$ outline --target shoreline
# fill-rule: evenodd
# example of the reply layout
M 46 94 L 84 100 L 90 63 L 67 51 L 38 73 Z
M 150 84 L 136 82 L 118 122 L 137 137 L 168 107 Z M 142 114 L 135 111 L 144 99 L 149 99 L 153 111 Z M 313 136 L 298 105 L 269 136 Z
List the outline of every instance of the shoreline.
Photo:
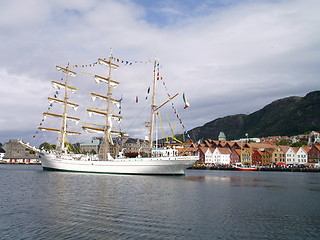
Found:
M 8 162 L 0 162 L 0 164 L 15 165 L 41 165 L 41 163 L 39 162 L 35 163 L 29 162 L 30 163 L 20 162 L 10 162 L 12 163 Z
M 273 168 L 269 167 L 257 167 L 259 168 L 255 171 L 266 171 L 285 172 L 320 172 L 320 168 L 311 168 L 307 167 L 303 168 L 295 167 L 290 168 L 276 167 Z M 187 169 L 192 170 L 210 170 L 223 171 L 227 170 L 232 171 L 236 171 L 233 167 L 225 166 L 219 166 L 221 167 L 215 166 L 210 166 L 212 167 L 204 166 L 198 166 L 196 167 L 194 166 Z M 0 162 L 0 164 L 15 165 L 41 165 L 41 163 L 25 163 L 21 162 L 13 163 L 4 162 Z
M 290 168 L 278 167 L 270 168 L 272 167 L 257 167 L 259 168 L 255 171 L 267 171 L 286 172 L 320 172 L 320 168 L 311 168 L 307 167 L 303 168 L 295 167 Z M 238 171 L 233 168 L 234 167 L 225 166 L 227 167 L 221 166 L 222 167 L 213 166 L 209 167 L 205 166 L 200 166 L 196 167 L 191 167 L 187 169 L 198 170 L 215 170 L 222 171 L 226 170 L 233 171 Z

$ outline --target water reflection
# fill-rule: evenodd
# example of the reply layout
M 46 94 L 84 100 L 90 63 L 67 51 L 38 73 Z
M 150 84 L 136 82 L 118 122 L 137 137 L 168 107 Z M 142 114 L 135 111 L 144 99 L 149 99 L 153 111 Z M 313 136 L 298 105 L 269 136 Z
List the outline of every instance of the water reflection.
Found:
M 189 175 L 188 174 L 185 176 L 185 180 L 192 181 L 206 181 L 211 182 L 209 181 L 220 182 L 225 182 L 229 183 L 236 182 L 266 182 L 270 181 L 270 179 L 256 178 L 258 177 L 247 175 L 249 176 L 234 176 L 234 174 L 227 175 L 225 174 L 218 174 L 214 175 L 211 170 L 210 172 L 207 176 L 206 174 L 202 175 L 192 175 L 197 173 L 193 172 Z M 213 171 L 216 173 L 217 173 L 217 171 Z
M 185 177 L 173 177 L 85 174 L 54 172 L 45 172 L 35 166 L 24 172 L 24 167 L 15 166 L 20 171 L 13 171 L 10 166 L 8 171 L 1 171 L 0 180 L 8 185 L 0 185 L 0 231 L 4 239 L 267 239 L 318 239 L 319 235 L 318 227 L 320 223 L 319 191 L 320 175 L 304 173 L 244 173 L 224 171 L 188 171 Z

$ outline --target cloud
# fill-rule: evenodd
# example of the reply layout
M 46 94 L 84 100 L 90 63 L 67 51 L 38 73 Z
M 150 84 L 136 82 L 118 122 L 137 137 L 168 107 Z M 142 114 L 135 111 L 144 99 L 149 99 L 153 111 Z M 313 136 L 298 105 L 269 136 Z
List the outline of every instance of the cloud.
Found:
M 25 135 L 18 132 L 25 132 L 37 126 L 38 119 L 41 117 L 41 112 L 44 108 L 39 103 L 46 101 L 45 95 L 49 93 L 47 84 L 39 79 L 31 79 L 22 75 L 10 75 L 4 69 L 0 69 L 1 88 L 0 89 L 0 104 L 1 108 L 0 123 L 0 141 L 7 140 L 7 137 L 2 135 L 17 136 L 23 136 Z
M 180 1 L 146 1 L 138 0 L 108 1 L 96 0 L 68 1 L 58 0 L 50 1 L 4 1 L 0 10 L 0 46 L 1 112 L 0 142 L 17 135 L 13 131 L 21 131 L 21 135 L 28 141 L 42 117 L 41 113 L 47 104 L 46 99 L 53 91 L 49 84 L 53 80 L 60 80 L 61 74 L 55 70 L 54 65 L 66 66 L 69 60 L 71 65 L 93 63 L 100 57 L 108 57 L 111 48 L 115 57 L 132 61 L 146 61 L 156 58 L 160 59 L 162 76 L 170 94 L 185 92 L 191 105 L 189 109 L 183 110 L 182 96 L 176 98 L 175 104 L 188 129 L 202 125 L 216 118 L 231 114 L 254 112 L 275 99 L 293 95 L 303 95 L 318 88 L 320 35 L 318 29 L 320 2 L 315 0 L 301 1 L 200 1 L 187 0 L 182 6 Z M 135 64 L 131 66 L 123 65 L 113 76 L 122 83 L 114 96 L 124 96 L 122 113 L 128 117 L 122 121 L 125 127 L 133 137 L 143 137 L 143 123 L 145 116 L 139 117 L 140 123 L 136 120 L 137 107 L 144 107 L 143 99 L 152 80 L 152 64 Z M 90 72 L 94 69 L 78 69 L 78 80 L 71 81 L 81 90 L 75 99 L 85 105 L 85 88 L 92 88 L 90 75 L 80 72 Z M 106 75 L 106 70 L 100 67 L 93 70 Z M 136 105 L 135 98 L 138 94 L 141 101 Z M 159 84 L 159 89 L 167 93 L 163 85 Z M 89 137 L 85 135 L 81 140 L 86 141 Z

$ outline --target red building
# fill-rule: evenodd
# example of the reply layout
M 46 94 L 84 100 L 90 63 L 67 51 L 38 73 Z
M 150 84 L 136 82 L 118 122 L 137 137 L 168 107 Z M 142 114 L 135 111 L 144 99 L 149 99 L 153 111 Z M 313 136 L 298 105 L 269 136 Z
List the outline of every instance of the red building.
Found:
M 262 163 L 262 159 L 263 153 L 259 150 L 255 150 L 252 154 L 252 165 L 261 165 Z
M 316 144 L 318 145 L 313 145 L 309 151 L 308 152 L 308 163 L 313 164 L 315 164 L 320 163 L 320 145 Z
M 241 156 L 240 158 L 241 153 L 241 149 L 233 149 L 230 156 L 230 164 L 232 165 L 238 163 L 242 162 L 241 161 Z

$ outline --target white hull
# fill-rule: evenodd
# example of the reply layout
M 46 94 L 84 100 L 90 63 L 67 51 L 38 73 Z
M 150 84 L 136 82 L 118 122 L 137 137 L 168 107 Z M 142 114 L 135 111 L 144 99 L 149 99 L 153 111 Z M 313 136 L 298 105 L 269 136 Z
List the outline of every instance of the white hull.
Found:
M 174 157 L 130 158 L 115 159 L 111 161 L 95 161 L 88 159 L 90 158 L 84 159 L 79 154 L 59 156 L 55 154 L 45 154 L 41 153 L 41 163 L 44 170 L 52 170 L 69 171 L 80 172 L 101 173 L 124 174 L 139 174 L 170 175 L 184 175 L 186 169 L 194 164 L 198 160 L 198 156 L 180 156 Z

